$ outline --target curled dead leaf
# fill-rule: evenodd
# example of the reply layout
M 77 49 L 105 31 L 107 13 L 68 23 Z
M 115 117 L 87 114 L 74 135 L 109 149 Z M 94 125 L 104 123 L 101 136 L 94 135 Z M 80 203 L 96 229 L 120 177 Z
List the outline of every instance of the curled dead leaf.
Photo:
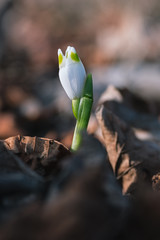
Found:
M 123 193 L 133 192 L 136 187 L 140 182 L 146 183 L 151 185 L 151 180 L 153 175 L 160 171 L 160 146 L 154 142 L 150 141 L 142 141 L 138 139 L 135 135 L 133 130 L 126 122 L 116 115 L 115 107 L 116 101 L 114 103 L 113 99 L 109 99 L 100 105 L 97 110 L 96 114 L 99 125 L 102 131 L 104 142 L 108 155 L 109 160 L 113 169 L 114 174 L 121 183 Z M 109 96 L 111 95 L 109 91 Z M 124 112 L 122 110 L 121 114 Z M 124 113 L 127 114 L 127 112 Z
M 60 163 L 62 158 L 70 154 L 70 151 L 64 145 L 57 141 L 52 139 L 36 137 L 23 136 L 17 135 L 18 136 L 11 137 L 4 140 L 4 144 L 7 149 L 11 151 L 15 154 L 19 156 L 27 165 L 31 167 L 32 170 L 34 170 L 41 175 L 47 177 L 52 174 L 59 170 Z

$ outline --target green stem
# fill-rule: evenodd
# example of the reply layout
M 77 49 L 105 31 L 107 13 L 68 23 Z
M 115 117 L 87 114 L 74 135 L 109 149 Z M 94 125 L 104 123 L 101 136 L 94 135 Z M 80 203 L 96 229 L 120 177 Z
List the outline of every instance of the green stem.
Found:
M 80 110 L 77 121 L 74 133 L 73 138 L 71 149 L 73 151 L 77 151 L 81 143 L 82 139 L 82 132 L 87 129 L 88 124 L 90 116 L 92 104 L 93 103 L 92 99 L 91 99 L 84 97 L 83 97 L 80 102 Z
M 72 110 L 74 115 L 77 120 L 78 116 L 78 112 L 80 100 L 80 98 L 75 98 L 77 99 L 73 99 L 72 102 Z
M 84 88 L 83 95 L 80 101 L 78 112 L 78 116 L 76 125 L 74 133 L 73 138 L 71 149 L 73 152 L 78 150 L 79 147 L 82 141 L 82 132 L 87 129 L 88 124 L 91 112 L 93 101 L 93 94 L 92 77 L 90 73 L 87 77 L 86 82 Z

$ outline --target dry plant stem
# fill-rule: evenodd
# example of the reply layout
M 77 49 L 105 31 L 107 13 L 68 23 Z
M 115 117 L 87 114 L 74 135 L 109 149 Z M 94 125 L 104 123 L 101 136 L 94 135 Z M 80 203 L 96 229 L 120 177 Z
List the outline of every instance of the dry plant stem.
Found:
M 77 151 L 81 143 L 82 139 L 82 132 L 87 129 L 88 124 L 91 112 L 91 110 L 93 102 L 93 92 L 92 77 L 90 73 L 87 77 L 84 89 L 83 96 L 80 101 L 78 112 L 78 116 L 76 125 L 74 133 L 73 138 L 71 149 L 72 152 Z

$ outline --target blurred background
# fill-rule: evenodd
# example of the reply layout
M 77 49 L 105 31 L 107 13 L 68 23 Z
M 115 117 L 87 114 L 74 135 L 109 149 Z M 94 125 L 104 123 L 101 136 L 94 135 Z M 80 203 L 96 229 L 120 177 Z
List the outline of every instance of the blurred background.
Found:
M 100 95 L 109 84 L 128 89 L 147 101 L 160 101 L 160 72 L 159 68 L 160 52 L 160 0 L 147 1 L 143 0 L 73 0 L 0 0 L 0 140 L 18 134 L 25 135 L 47 137 L 62 141 L 66 146 L 70 146 L 75 121 L 72 116 L 71 103 L 61 86 L 58 77 L 57 49 L 61 48 L 64 53 L 67 46 L 70 45 L 75 47 L 88 72 L 93 73 L 94 87 L 94 111 Z M 90 125 L 94 128 L 93 124 Z

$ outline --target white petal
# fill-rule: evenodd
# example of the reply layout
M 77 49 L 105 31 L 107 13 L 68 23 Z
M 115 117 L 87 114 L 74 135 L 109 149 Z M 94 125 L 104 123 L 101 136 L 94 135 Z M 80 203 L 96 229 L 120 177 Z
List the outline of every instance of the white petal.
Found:
M 65 53 L 65 57 L 67 57 L 68 53 L 70 50 L 71 46 L 68 46 Z
M 67 75 L 66 74 L 66 70 L 65 68 L 61 68 L 59 71 L 59 75 L 60 81 L 69 98 L 72 99 L 73 95 L 72 93 L 73 93 L 70 83 L 70 81 Z
M 58 57 L 61 53 L 63 56 L 63 53 L 61 49 L 59 47 L 58 52 Z
M 73 99 L 81 97 L 83 90 L 86 77 L 86 73 L 83 65 L 76 52 L 75 48 L 73 47 L 68 46 L 66 52 L 65 51 L 65 56 L 63 55 L 63 61 L 61 65 L 60 66 L 59 73 L 59 77 L 62 85 L 67 94 L 70 99 Z M 63 54 L 62 51 L 60 50 L 58 50 L 58 54 Z M 75 56 L 73 54 L 74 52 Z M 72 54 L 72 59 L 71 57 Z
M 83 65 L 80 61 L 79 63 L 74 63 L 69 65 L 65 67 L 60 69 L 59 74 L 59 76 L 61 83 L 69 98 L 72 99 L 81 97 L 85 81 L 86 77 L 86 73 Z
M 76 53 L 76 51 L 74 47 L 70 47 L 70 52 Z
M 74 98 L 78 98 L 81 97 L 84 85 L 84 84 L 86 77 L 86 73 L 84 68 L 82 64 L 83 63 L 74 63 L 74 64 L 67 66 L 66 67 L 66 74 L 69 79 L 70 79 L 70 83 L 72 90 L 73 94 L 72 99 Z

